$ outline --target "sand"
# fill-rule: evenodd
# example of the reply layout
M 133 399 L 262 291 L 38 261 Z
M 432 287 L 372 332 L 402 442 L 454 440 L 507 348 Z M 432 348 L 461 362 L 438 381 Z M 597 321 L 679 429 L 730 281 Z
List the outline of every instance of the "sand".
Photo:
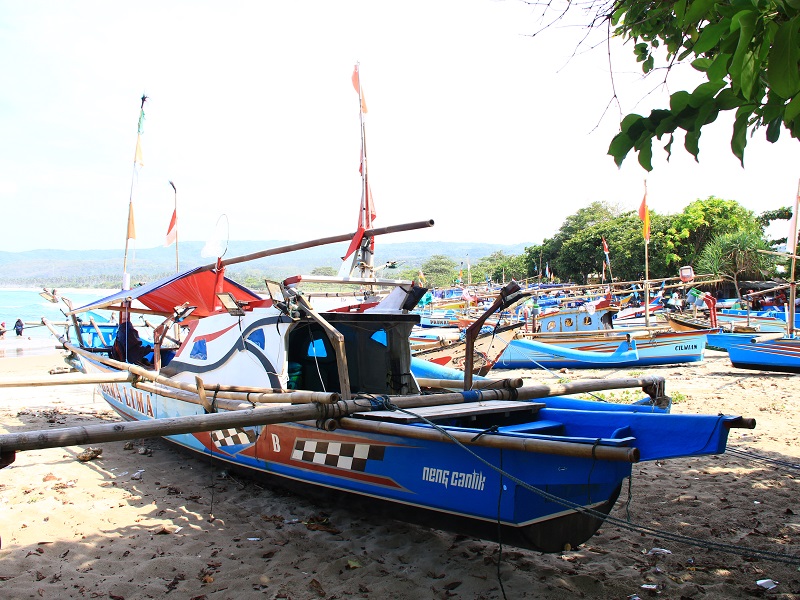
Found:
M 15 463 L 0 471 L 0 598 L 183 598 L 206 599 L 281 598 L 540 598 L 691 598 L 716 599 L 761 597 L 800 598 L 800 558 L 792 565 L 689 546 L 607 525 L 581 547 L 559 554 L 541 554 L 489 542 L 420 527 L 296 495 L 224 470 L 220 464 L 188 456 L 159 439 L 103 444 L 101 457 L 85 463 L 75 459 L 85 446 L 18 453 Z M 667 379 L 667 392 L 675 398 L 674 413 L 740 414 L 758 419 L 756 430 L 733 430 L 728 447 L 781 462 L 763 462 L 738 453 L 635 465 L 629 504 L 626 488 L 611 514 L 665 531 L 800 557 L 800 381 L 796 376 L 734 370 L 725 354 L 710 351 L 703 363 L 646 369 Z M 117 419 L 90 385 L 54 388 L 0 389 L 0 431 L 13 431 L 70 426 Z M 63 365 L 62 356 L 52 353 L 0 359 L 0 377 L 45 374 L 50 368 Z M 571 379 L 640 375 L 645 371 L 599 370 L 556 374 Z M 514 371 L 532 381 L 554 381 L 550 374 Z M 779 582 L 771 592 L 756 583 L 767 578 Z M 614 394 L 621 400 L 631 391 Z

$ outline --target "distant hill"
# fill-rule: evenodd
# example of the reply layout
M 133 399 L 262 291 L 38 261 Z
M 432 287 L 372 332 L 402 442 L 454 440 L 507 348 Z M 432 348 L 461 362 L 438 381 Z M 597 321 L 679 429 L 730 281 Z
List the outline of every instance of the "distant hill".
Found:
M 0 252 L 0 286 L 40 287 L 117 287 L 121 280 L 123 250 L 65 250 L 43 249 L 23 252 Z M 509 245 L 480 243 L 430 242 L 420 243 L 409 242 L 396 244 L 378 244 L 374 263 L 379 264 L 389 261 L 399 261 L 401 268 L 421 266 L 432 255 L 445 255 L 457 262 L 469 260 L 473 265 L 482 258 L 500 250 L 509 256 L 520 254 L 533 243 Z M 338 268 L 348 244 L 342 243 L 273 256 L 229 267 L 227 273 L 237 279 L 250 275 L 261 277 L 281 278 L 298 273 L 308 273 L 314 268 L 328 266 Z M 140 249 L 129 253 L 128 268 L 134 281 L 149 281 L 175 272 L 175 246 Z M 266 241 L 231 241 L 224 257 L 231 258 L 293 243 L 285 240 Z M 182 242 L 179 249 L 181 270 L 214 262 L 214 259 L 200 257 L 203 242 Z

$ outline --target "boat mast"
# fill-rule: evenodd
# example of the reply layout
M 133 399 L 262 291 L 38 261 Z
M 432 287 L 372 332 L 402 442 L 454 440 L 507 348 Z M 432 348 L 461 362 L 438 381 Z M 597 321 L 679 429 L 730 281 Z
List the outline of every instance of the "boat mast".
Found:
M 354 73 L 354 85 L 357 84 L 357 90 L 359 98 L 359 115 L 362 147 L 360 168 L 362 177 L 362 197 L 360 209 L 359 222 L 366 228 L 371 228 L 373 214 L 371 197 L 368 176 L 368 170 L 364 115 L 367 111 L 360 80 L 359 64 L 357 62 Z M 361 277 L 371 276 L 374 272 L 374 238 L 369 238 L 369 244 L 363 238 L 359 251 L 361 255 L 359 265 Z
M 135 238 L 135 227 L 132 200 L 134 185 L 136 180 L 137 166 L 143 166 L 141 143 L 141 137 L 143 133 L 143 122 L 145 117 L 143 109 L 145 103 L 148 98 L 144 93 L 141 98 L 140 116 L 139 116 L 137 132 L 137 140 L 134 159 L 130 192 L 129 199 L 129 207 L 123 267 L 123 289 L 130 289 L 130 276 L 127 271 L 127 262 L 129 245 L 129 241 Z
M 640 208 L 639 215 L 643 222 L 643 234 L 645 245 L 645 279 L 644 283 L 645 307 L 645 326 L 650 328 L 650 297 L 649 274 L 649 255 L 648 250 L 650 237 L 649 214 L 647 204 L 647 188 L 645 179 L 644 186 L 644 197 Z
M 791 228 L 789 244 L 787 244 L 787 248 L 791 253 L 790 283 L 789 298 L 789 308 L 787 322 L 787 337 L 794 338 L 796 306 L 795 308 L 796 294 L 796 283 L 795 279 L 797 242 L 798 232 L 798 210 L 800 207 L 800 180 L 798 183 L 798 190 L 796 196 Z
M 362 192 L 357 231 L 343 259 L 343 264 L 340 270 L 340 276 L 353 276 L 353 272 L 358 268 L 358 276 L 362 278 L 374 277 L 374 239 L 370 236 L 365 236 L 364 232 L 371 229 L 375 214 L 368 176 L 364 115 L 367 109 L 360 81 L 359 64 L 356 63 L 352 77 L 352 83 L 359 96 L 359 114 L 361 137 L 361 149 L 359 170 L 362 178 Z M 352 253 L 354 255 L 348 269 L 346 262 Z
M 174 237 L 176 252 L 176 273 L 179 273 L 179 256 L 178 241 L 177 218 L 177 192 L 175 184 L 170 179 L 169 183 L 174 191 L 174 217 L 173 215 L 174 223 Z

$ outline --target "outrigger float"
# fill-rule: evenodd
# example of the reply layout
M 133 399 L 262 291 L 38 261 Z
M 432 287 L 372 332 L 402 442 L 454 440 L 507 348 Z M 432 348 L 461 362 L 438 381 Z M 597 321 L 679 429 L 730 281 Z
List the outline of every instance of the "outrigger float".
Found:
M 159 436 L 195 452 L 256 473 L 364 497 L 392 508 L 395 516 L 540 551 L 559 551 L 583 543 L 595 533 L 613 506 L 634 462 L 723 453 L 731 427 L 754 427 L 754 421 L 736 416 L 671 415 L 662 377 L 647 377 L 577 382 L 553 386 L 522 386 L 521 380 L 472 380 L 468 363 L 463 391 L 430 392 L 454 383 L 419 380 L 412 374 L 409 335 L 420 316 L 411 313 L 423 290 L 401 281 L 379 302 L 345 311 L 317 312 L 301 293 L 286 284 L 270 283 L 266 298 L 224 277 L 225 265 L 248 259 L 344 239 L 350 234 L 221 261 L 116 294 L 69 312 L 76 329 L 63 335 L 51 326 L 71 355 L 67 358 L 82 374 L 65 375 L 61 383 L 98 383 L 101 395 L 126 422 L 0 435 L 0 454 L 7 465 L 19 450 Z M 78 320 L 79 314 L 101 309 L 116 311 L 120 320 L 113 345 L 105 331 L 105 345 L 86 342 L 92 327 Z M 567 398 L 573 394 L 618 388 L 641 388 L 647 396 L 637 405 L 622 405 Z M 152 346 L 139 347 L 130 331 L 131 318 L 136 312 L 165 318 L 155 331 Z M 429 225 L 424 222 L 363 232 L 362 244 L 369 244 L 374 235 Z M 517 300 L 513 288 L 506 288 L 497 304 L 504 307 Z

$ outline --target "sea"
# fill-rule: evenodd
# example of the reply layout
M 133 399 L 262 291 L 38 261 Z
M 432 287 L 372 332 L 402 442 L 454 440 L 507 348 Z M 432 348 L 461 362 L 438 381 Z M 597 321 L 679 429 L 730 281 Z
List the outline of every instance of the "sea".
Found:
M 68 320 L 63 311 L 68 309 L 62 301 L 54 304 L 41 296 L 42 289 L 10 288 L 0 288 L 0 322 L 5 322 L 6 339 L 16 335 L 13 328 L 17 319 L 21 319 L 25 325 L 23 332 L 23 337 L 38 338 L 52 338 L 52 334 L 42 323 L 42 317 L 46 318 L 52 323 L 63 323 Z M 107 296 L 119 290 L 77 289 L 56 290 L 58 295 L 68 298 L 76 309 L 93 301 Z M 105 311 L 99 311 L 102 316 Z M 110 313 L 105 316 L 110 318 Z

